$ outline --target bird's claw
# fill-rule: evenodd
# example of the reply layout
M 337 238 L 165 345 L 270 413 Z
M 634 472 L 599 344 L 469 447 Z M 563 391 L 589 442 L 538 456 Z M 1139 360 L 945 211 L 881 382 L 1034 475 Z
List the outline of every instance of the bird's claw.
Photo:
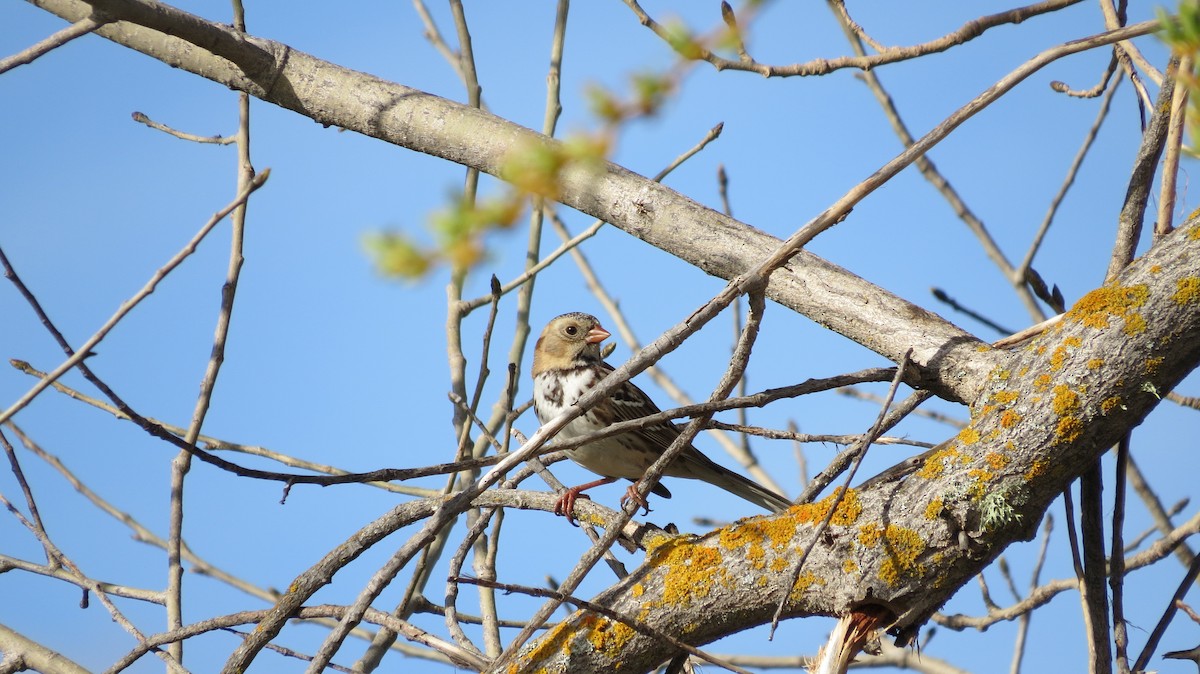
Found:
M 644 514 L 649 514 L 651 510 L 648 505 L 648 500 L 639 493 L 638 488 L 638 483 L 636 482 L 628 488 L 625 495 L 621 498 L 620 503 L 623 508 L 627 507 L 629 502 L 635 502 L 640 508 L 644 509 Z M 634 514 L 637 513 L 635 508 Z
M 589 496 L 575 489 L 568 489 L 561 495 L 555 503 L 554 510 L 554 514 L 566 517 L 569 523 L 573 526 L 579 526 L 574 516 L 574 509 L 576 500 L 580 498 L 591 500 Z

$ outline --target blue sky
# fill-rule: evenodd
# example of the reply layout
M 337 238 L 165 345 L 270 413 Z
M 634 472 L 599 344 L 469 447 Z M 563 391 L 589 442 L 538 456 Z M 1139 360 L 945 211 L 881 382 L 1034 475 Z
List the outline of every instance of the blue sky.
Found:
M 365 234 L 393 228 L 425 236 L 425 222 L 462 186 L 463 168 L 334 128 L 255 101 L 253 105 L 253 162 L 273 175 L 251 203 L 243 271 L 227 356 L 204 433 L 358 471 L 447 461 L 452 443 L 445 344 L 445 271 L 417 283 L 395 282 L 376 273 L 362 247 Z M 0 183 L 0 245 L 69 340 L 82 343 L 234 194 L 236 158 L 233 148 L 187 143 L 129 121 L 134 110 L 193 134 L 232 134 L 237 126 L 236 96 L 224 88 L 90 35 L 0 78 L 0 127 L 6 129 Z M 669 177 L 668 185 L 719 209 L 716 168 L 727 168 L 734 216 L 776 236 L 786 236 L 900 151 L 868 89 L 847 70 L 822 78 L 769 79 L 696 65 L 660 114 L 623 130 L 612 159 L 649 176 L 724 121 L 723 136 Z M 930 154 L 1011 258 L 1020 260 L 1099 104 L 1052 93 L 1049 81 L 1092 87 L 1110 56 L 1099 49 L 1053 63 L 966 124 Z M 928 292 L 936 286 L 1014 330 L 1031 322 L 1007 284 L 950 208 L 911 168 L 855 208 L 848 220 L 815 241 L 810 250 L 991 340 L 1000 336 L 937 303 Z M 323 553 L 394 504 L 398 496 L 365 487 L 296 488 L 282 507 L 278 485 L 242 480 L 198 464 L 188 478 L 186 539 L 200 555 L 261 586 L 283 587 Z M 140 412 L 186 426 L 208 355 L 228 250 L 228 226 L 222 226 L 99 346 L 91 365 Z M 465 97 L 450 68 L 423 38 L 418 17 L 405 2 L 307 6 L 269 2 L 247 6 L 250 32 L 359 70 L 460 101 Z M 171 449 L 105 414 L 49 391 L 16 417 L 17 424 L 117 507 L 164 535 Z M 877 70 L 914 133 L 921 134 L 1042 48 L 1102 30 L 1094 7 L 1084 4 L 995 31 L 952 52 Z M 1101 282 L 1140 129 L 1137 107 L 1127 81 L 1034 266 L 1071 301 Z M 541 128 L 553 3 L 467 3 L 485 102 L 494 113 L 528 127 Z M 594 83 L 624 92 L 631 73 L 670 67 L 673 54 L 619 2 L 574 2 L 564 61 L 562 133 L 594 130 L 583 93 Z M 583 249 L 645 343 L 682 319 L 721 288 L 723 283 L 610 227 Z M 126 527 L 93 509 L 45 463 L 20 454 L 50 531 L 64 551 L 96 578 L 157 588 L 166 582 L 162 552 L 131 540 Z M 55 581 L 13 572 L 0 575 L 0 622 L 54 646 L 87 667 L 103 669 L 133 644 L 99 606 L 78 610 L 78 591 Z M 751 391 L 888 363 L 882 358 L 772 304 L 748 374 Z M 543 513 L 510 514 L 500 573 L 509 582 L 537 585 L 566 574 L 588 543 L 581 533 Z M 845 54 L 848 47 L 831 17 L 797 3 L 773 3 L 753 28 L 751 50 L 762 61 L 787 63 Z M 1136 457 L 1169 505 L 1192 492 L 1197 459 L 1181 429 L 1197 427 L 1194 417 L 1167 403 L 1135 435 Z M 932 38 L 1002 4 L 931 2 L 851 6 L 856 18 L 883 44 L 909 44 Z M 876 408 L 831 394 L 792 401 L 750 414 L 753 423 L 781 427 L 794 418 L 805 433 L 854 433 L 868 428 Z M 733 327 L 718 319 L 661 364 L 693 397 L 705 398 L 725 366 Z M 0 286 L 0 353 L 51 370 L 63 357 L 11 286 Z M 1086 652 L 1075 595 L 1062 595 L 1034 618 L 1035 627 L 1068 624 L 1062 632 L 1034 630 L 1029 648 L 1043 666 L 1080 667 Z M 981 672 L 1006 667 L 1015 627 L 1000 623 L 986 633 L 940 634 L 923 652 Z M 540 275 L 534 301 L 534 331 L 558 313 L 578 309 L 606 317 L 566 258 Z M 753 507 L 706 486 L 676 483 L 674 500 L 657 502 L 651 520 L 689 527 L 697 514 L 728 519 L 754 514 Z M 1183 571 L 1168 563 L 1130 578 L 1129 614 L 1136 653 Z M 755 629 L 710 647 L 715 652 L 810 653 L 824 637 L 828 620 L 785 623 L 773 643 Z M 0 53 L 13 54 L 65 25 L 29 4 L 0 4 Z M 466 296 L 484 294 L 490 273 L 505 281 L 519 273 L 527 241 L 521 228 L 489 238 L 489 261 L 469 278 Z M 215 581 L 189 574 L 188 620 L 263 605 Z M 345 603 L 402 539 L 397 536 L 344 571 L 317 599 Z M 791 445 L 759 441 L 756 454 L 792 495 L 800 488 Z M 237 644 L 236 636 L 212 635 L 196 641 L 186 656 L 194 671 L 212 671 Z M 653 16 L 676 16 L 702 31 L 720 22 L 715 4 L 645 3 Z M 0 518 L 0 553 L 37 560 L 39 545 L 10 517 Z M 1059 505 L 1045 580 L 1071 575 Z M 500 374 L 514 327 L 511 297 L 501 308 L 491 370 Z M 5 407 L 33 384 L 29 377 L 0 368 L 0 397 Z M 900 432 L 933 443 L 954 432 L 944 425 L 913 419 Z M 468 373 L 477 371 L 483 311 L 466 320 Z M 1025 586 L 1036 542 L 1009 549 L 1018 585 Z M 160 609 L 122 602 L 147 633 L 163 627 Z M 983 609 L 977 589 L 967 585 L 945 610 L 977 614 Z M 907 449 L 873 448 L 863 476 L 901 460 Z M 316 627 L 293 627 L 283 643 L 310 652 L 321 637 Z M 1164 642 L 1166 649 L 1194 646 L 1195 625 L 1177 623 Z M 213 20 L 229 21 L 225 3 L 191 2 L 179 6 Z M 806 446 L 809 474 L 823 467 L 837 447 Z M 304 665 L 267 653 L 260 670 L 299 671 Z M 504 596 L 506 614 L 517 618 L 537 603 Z M 612 581 L 600 570 L 579 593 L 588 597 Z M 568 484 L 591 479 L 580 469 L 564 466 L 555 471 Z M 0 493 L 20 504 L 14 479 L 3 470 Z M 1127 516 L 1131 533 L 1149 525 L 1136 503 Z M 1165 63 L 1161 44 L 1139 41 L 1153 64 Z M 591 219 L 563 208 L 566 223 L 577 232 Z M 405 661 L 406 671 L 450 671 L 442 665 Z M 643 375 L 638 381 L 665 407 L 669 400 Z M 1185 663 L 1155 661 L 1160 672 L 1188 671 Z M 964 420 L 968 410 L 943 403 L 931 406 Z M 727 464 L 715 442 L 701 439 L 700 448 Z M 992 596 L 1008 604 L 999 576 L 992 576 Z M 595 497 L 612 506 L 621 492 L 613 486 Z M 443 32 L 453 33 L 446 9 L 434 8 Z M 502 376 L 493 373 L 484 401 L 494 400 Z M 414 622 L 439 631 L 440 619 L 424 616 Z M 485 178 L 482 194 L 499 194 L 502 186 Z M 528 434 L 538 426 L 528 414 L 517 425 Z M 1178 212 L 1195 207 L 1185 191 Z M 395 603 L 399 585 L 377 605 Z M 1194 375 L 1180 391 L 1196 395 Z M 349 665 L 357 642 L 337 661 Z M 477 611 L 465 590 L 462 610 Z M 630 356 L 619 344 L 612 362 Z M 146 659 L 134 671 L 161 667 Z M 64 382 L 87 389 L 73 373 Z M 558 245 L 548 232 L 543 252 Z

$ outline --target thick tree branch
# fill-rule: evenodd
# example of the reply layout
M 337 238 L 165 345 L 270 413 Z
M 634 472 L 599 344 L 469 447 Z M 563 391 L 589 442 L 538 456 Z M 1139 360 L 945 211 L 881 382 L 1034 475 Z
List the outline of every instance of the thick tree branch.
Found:
M 306 116 L 322 124 L 344 128 L 500 176 L 514 153 L 538 147 L 556 147 L 556 141 L 481 111 L 315 58 L 274 41 L 252 37 L 165 5 L 138 0 L 30 0 L 34 4 L 72 22 L 98 8 L 119 20 L 95 31 L 101 36 L 181 68 Z M 980 377 L 996 364 L 978 339 L 925 309 L 906 301 L 814 255 L 802 251 L 772 274 L 766 296 L 897 362 L 909 347 L 917 374 L 909 383 L 931 389 L 947 399 L 973 401 Z M 569 165 L 561 172 L 560 202 L 606 221 L 720 278 L 731 279 L 752 269 L 780 247 L 780 240 L 699 204 L 659 184 L 611 163 L 599 168 Z
M 844 572 L 803 574 L 792 588 L 779 586 L 779 572 L 810 539 L 831 500 L 794 508 L 778 516 L 748 519 L 701 537 L 682 537 L 650 547 L 646 564 L 592 601 L 624 614 L 644 617 L 652 627 L 697 645 L 769 620 L 775 603 L 786 596 L 785 616 L 841 615 L 865 603 L 882 605 L 896 615 L 893 632 L 906 641 L 932 612 L 1015 541 L 1031 538 L 1045 509 L 1060 492 L 1151 410 L 1168 391 L 1200 362 L 1200 280 L 1191 261 L 1200 255 L 1200 224 L 1194 222 L 1165 238 L 1112 283 L 1085 295 L 1059 324 L 1020 349 L 1006 353 L 1006 361 L 992 373 L 969 426 L 937 449 L 909 476 L 849 492 L 809 558 L 809 568 Z M 579 611 L 525 649 L 515 662 L 517 671 L 610 671 L 618 661 L 621 671 L 645 671 L 671 655 L 663 645 L 594 613 Z M 707 619 L 696 621 L 689 610 L 702 606 Z

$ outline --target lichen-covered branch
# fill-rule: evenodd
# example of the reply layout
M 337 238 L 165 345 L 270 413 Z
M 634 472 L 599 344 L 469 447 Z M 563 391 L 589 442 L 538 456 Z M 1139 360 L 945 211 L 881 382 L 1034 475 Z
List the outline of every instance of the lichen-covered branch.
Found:
M 1085 295 L 1057 326 L 1021 347 L 1000 354 L 1002 363 L 982 381 L 983 394 L 973 402 L 971 424 L 927 456 L 919 470 L 897 480 L 847 492 L 794 587 L 781 587 L 778 581 L 826 513 L 832 497 L 770 517 L 750 518 L 700 537 L 681 537 L 652 541 L 646 563 L 593 601 L 698 645 L 770 620 L 775 604 L 786 594 L 788 616 L 839 615 L 866 603 L 886 607 L 896 616 L 892 631 L 904 639 L 911 636 L 939 606 L 1013 542 L 1031 538 L 1046 507 L 1074 479 L 1151 410 L 1169 390 L 1200 362 L 1200 280 L 1193 262 L 1200 253 L 1200 224 L 1194 221 L 1162 241 L 1112 282 Z M 521 652 L 512 671 L 646 671 L 670 656 L 669 650 L 623 625 L 581 610 Z

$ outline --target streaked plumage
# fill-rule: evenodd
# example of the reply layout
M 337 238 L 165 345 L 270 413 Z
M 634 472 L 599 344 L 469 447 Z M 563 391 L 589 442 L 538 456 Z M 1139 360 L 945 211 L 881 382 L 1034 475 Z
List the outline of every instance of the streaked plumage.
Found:
M 600 343 L 610 335 L 593 316 L 583 313 L 568 313 L 553 319 L 543 331 L 535 347 L 533 365 L 535 411 L 543 424 L 559 415 L 615 369 L 600 358 Z M 680 433 L 673 423 L 663 422 L 645 428 L 594 441 L 567 452 L 574 461 L 605 478 L 570 489 L 561 497 L 555 511 L 572 518 L 574 501 L 583 490 L 622 478 L 638 481 L 645 471 L 670 445 Z M 714 462 L 690 445 L 666 469 L 664 476 L 698 479 L 710 483 L 773 512 L 781 511 L 792 505 L 787 499 Z M 579 437 L 616 423 L 658 413 L 659 409 L 643 391 L 627 381 L 609 397 L 563 428 L 558 436 L 565 439 Z M 659 483 L 651 492 L 668 499 L 670 491 Z M 632 497 L 645 507 L 632 487 L 623 502 Z

